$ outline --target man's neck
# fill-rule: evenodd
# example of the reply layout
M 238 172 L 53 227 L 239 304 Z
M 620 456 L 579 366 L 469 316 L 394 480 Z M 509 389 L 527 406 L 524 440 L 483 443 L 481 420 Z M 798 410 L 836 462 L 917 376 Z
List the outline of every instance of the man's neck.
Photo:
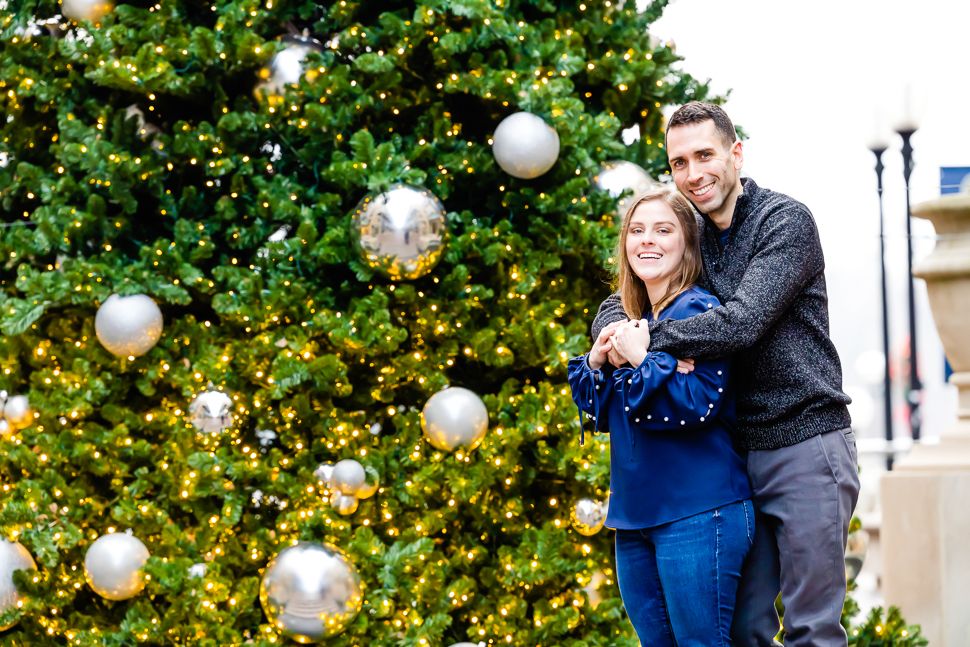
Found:
M 736 185 L 730 194 L 729 194 L 720 208 L 707 214 L 708 216 L 719 230 L 723 231 L 729 228 L 732 224 L 738 197 L 744 192 L 740 178 Z

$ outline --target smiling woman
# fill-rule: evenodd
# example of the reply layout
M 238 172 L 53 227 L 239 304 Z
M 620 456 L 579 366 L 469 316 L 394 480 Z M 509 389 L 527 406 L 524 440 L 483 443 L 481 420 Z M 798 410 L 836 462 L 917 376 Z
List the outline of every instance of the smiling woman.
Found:
M 680 294 L 698 281 L 702 273 L 702 262 L 699 252 L 698 229 L 696 217 L 687 199 L 677 191 L 658 187 L 633 198 L 624 218 L 617 244 L 616 258 L 625 258 L 626 262 L 617 263 L 616 288 L 621 297 L 624 310 L 630 319 L 638 320 L 651 310 L 655 317 Z

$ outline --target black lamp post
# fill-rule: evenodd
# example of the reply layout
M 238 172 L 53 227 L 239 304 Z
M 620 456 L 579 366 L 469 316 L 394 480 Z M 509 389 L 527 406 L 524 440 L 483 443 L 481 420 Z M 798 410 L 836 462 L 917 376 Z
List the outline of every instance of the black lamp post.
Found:
M 885 244 L 883 206 L 883 188 L 882 175 L 884 168 L 881 158 L 887 147 L 881 143 L 873 143 L 870 148 L 876 158 L 875 170 L 877 175 L 877 187 L 879 204 L 881 285 L 882 291 L 882 313 L 883 335 L 884 369 L 883 392 L 885 427 L 885 437 L 889 451 L 886 460 L 887 470 L 892 470 L 893 461 L 892 443 L 893 439 L 890 367 L 887 281 L 885 259 Z
M 919 441 L 920 437 L 921 418 L 919 408 L 921 385 L 918 373 L 915 300 L 914 280 L 912 270 L 913 260 L 910 197 L 910 178 L 914 166 L 911 139 L 916 130 L 914 125 L 901 126 L 897 131 L 903 140 L 902 152 L 904 164 L 903 170 L 906 190 L 906 213 L 908 261 L 910 351 L 910 387 L 907 398 L 910 409 L 910 419 L 913 442 Z

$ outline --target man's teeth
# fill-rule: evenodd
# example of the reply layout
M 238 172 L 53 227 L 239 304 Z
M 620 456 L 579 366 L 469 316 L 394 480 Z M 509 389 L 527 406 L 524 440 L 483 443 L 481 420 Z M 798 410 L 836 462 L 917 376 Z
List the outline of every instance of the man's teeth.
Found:
M 702 195 L 708 191 L 713 186 L 714 182 L 713 182 L 699 189 L 690 191 L 696 196 Z
M 641 253 L 639 256 L 640 259 L 653 259 L 657 260 L 661 258 L 661 254 L 655 253 Z

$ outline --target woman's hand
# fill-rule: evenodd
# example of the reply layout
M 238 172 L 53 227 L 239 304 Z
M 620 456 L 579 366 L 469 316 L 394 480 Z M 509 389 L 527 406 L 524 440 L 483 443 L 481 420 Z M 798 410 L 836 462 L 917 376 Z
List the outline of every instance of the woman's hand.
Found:
M 634 367 L 639 366 L 646 356 L 650 341 L 650 336 L 647 319 L 642 319 L 638 321 L 628 321 L 621 325 L 610 339 L 615 351 Z
M 607 356 L 613 348 L 610 338 L 621 325 L 625 321 L 617 321 L 604 327 L 595 341 L 592 349 L 588 355 L 587 361 L 590 368 L 594 370 L 600 369 L 606 362 L 608 358 Z

